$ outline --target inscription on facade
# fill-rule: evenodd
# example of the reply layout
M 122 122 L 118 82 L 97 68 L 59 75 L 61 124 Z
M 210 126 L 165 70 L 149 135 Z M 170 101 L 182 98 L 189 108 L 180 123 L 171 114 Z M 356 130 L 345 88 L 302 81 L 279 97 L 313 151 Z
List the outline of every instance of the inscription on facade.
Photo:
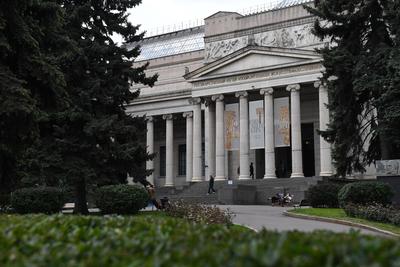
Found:
M 222 78 L 203 81 L 194 82 L 193 85 L 195 88 L 202 87 L 217 85 L 221 84 L 239 82 L 253 79 L 264 78 L 279 76 L 292 73 L 301 72 L 320 69 L 322 64 L 317 63 L 315 64 L 306 65 L 302 66 L 298 66 L 284 69 L 273 70 L 257 73 L 246 74 Z

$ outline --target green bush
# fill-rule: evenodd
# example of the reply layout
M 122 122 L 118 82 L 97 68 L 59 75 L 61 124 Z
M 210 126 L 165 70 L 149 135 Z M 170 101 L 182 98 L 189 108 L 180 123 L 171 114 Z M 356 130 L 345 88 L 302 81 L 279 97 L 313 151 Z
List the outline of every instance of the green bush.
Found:
M 390 204 L 394 193 L 392 189 L 388 184 L 380 182 L 354 182 L 356 183 L 347 184 L 340 189 L 338 196 L 340 206 L 343 207 L 351 203 L 355 204 L 364 205 L 371 204 L 375 203 L 385 205 Z
M 373 204 L 365 206 L 352 204 L 348 204 L 344 206 L 344 210 L 347 215 L 351 217 L 355 217 L 378 222 L 389 223 L 400 226 L 400 211 L 390 206 L 386 206 L 379 204 Z
M 198 204 L 189 204 L 182 201 L 176 201 L 170 203 L 166 210 L 167 215 L 174 217 L 183 218 L 195 222 L 199 222 L 209 224 L 222 224 L 231 225 L 232 223 L 233 213 L 229 210 L 223 210 L 217 207 L 213 206 L 209 206 Z
M 148 203 L 149 197 L 147 191 L 143 187 L 135 185 L 111 185 L 109 186 L 104 186 L 98 189 L 96 193 L 96 206 L 100 209 L 103 214 L 135 214 L 141 209 L 146 207 Z
M 336 208 L 339 206 L 338 197 L 338 193 L 340 189 L 343 186 L 333 183 L 328 183 L 321 183 L 310 187 L 308 191 L 307 192 L 307 199 L 311 206 L 315 208 L 323 207 L 332 208 Z
M 363 235 L 353 232 L 349 234 L 337 234 L 325 231 L 309 233 L 294 232 L 280 233 L 262 230 L 258 233 L 251 231 L 244 231 L 222 225 L 209 225 L 193 223 L 168 217 L 130 216 L 68 216 L 64 215 L 48 216 L 1 216 L 0 221 L 0 266 L 112 266 L 191 266 L 195 267 L 244 266 L 304 266 L 333 266 L 337 267 L 360 266 L 398 266 L 400 251 L 400 244 L 398 240 Z
M 19 189 L 13 192 L 10 200 L 11 206 L 15 212 L 22 214 L 33 213 L 41 213 L 50 214 L 60 212 L 64 204 L 64 199 L 62 190 L 54 187 L 37 187 L 33 188 L 25 188 Z

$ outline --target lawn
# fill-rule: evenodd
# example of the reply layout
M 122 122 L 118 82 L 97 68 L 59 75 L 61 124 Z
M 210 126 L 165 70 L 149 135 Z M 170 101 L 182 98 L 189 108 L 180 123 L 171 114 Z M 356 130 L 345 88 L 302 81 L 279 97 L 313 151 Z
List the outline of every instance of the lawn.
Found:
M 364 219 L 350 217 L 346 215 L 343 209 L 336 208 L 302 208 L 288 211 L 296 214 L 300 214 L 321 217 L 330 218 L 342 220 L 350 222 L 358 223 L 374 227 L 400 235 L 400 227 L 390 224 L 371 221 Z
M 305 266 L 398 266 L 400 251 L 400 244 L 397 240 L 361 235 L 355 232 L 348 234 L 336 234 L 325 231 L 310 233 L 293 232 L 283 233 L 264 231 L 258 233 L 242 228 L 189 222 L 185 220 L 168 217 L 162 212 L 143 212 L 135 216 L 115 216 L 33 215 L 0 215 L 0 266 L 89 266 L 128 266 L 137 267 L 158 266 L 162 267 L 175 266 L 201 267 L 206 266 Z

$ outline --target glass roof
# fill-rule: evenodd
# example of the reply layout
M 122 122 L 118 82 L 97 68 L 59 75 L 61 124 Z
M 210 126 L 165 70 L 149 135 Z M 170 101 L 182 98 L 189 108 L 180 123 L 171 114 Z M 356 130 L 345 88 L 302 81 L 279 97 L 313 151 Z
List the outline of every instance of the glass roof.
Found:
M 142 61 L 152 59 L 184 53 L 189 52 L 196 51 L 204 49 L 204 30 L 200 31 L 197 31 L 193 33 L 185 33 L 175 36 L 167 35 L 167 36 L 151 38 L 141 44 L 141 54 L 137 57 L 136 61 Z M 159 38 L 159 40 L 156 39 Z
M 274 8 L 274 9 L 278 9 L 287 7 L 296 5 L 303 4 L 308 2 L 312 2 L 314 0 L 281 0 Z

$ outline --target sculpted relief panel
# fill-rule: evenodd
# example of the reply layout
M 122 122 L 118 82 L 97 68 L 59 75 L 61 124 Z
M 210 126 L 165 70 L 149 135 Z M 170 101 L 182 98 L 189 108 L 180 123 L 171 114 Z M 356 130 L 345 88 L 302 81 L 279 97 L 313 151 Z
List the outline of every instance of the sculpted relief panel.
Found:
M 320 43 L 320 42 L 311 32 L 313 25 L 311 24 L 296 26 L 260 33 L 254 35 L 254 41 L 256 45 L 289 48 L 302 47 Z M 230 54 L 248 45 L 249 43 L 249 36 L 244 36 L 244 37 L 229 39 L 205 44 L 205 58 L 206 62 L 211 62 Z
M 293 48 L 312 45 L 320 42 L 311 32 L 313 26 L 311 23 L 307 25 L 303 25 L 286 28 L 276 30 L 262 33 L 255 35 L 255 40 L 258 45 L 263 46 L 268 46 L 289 48 Z
M 223 57 L 232 53 L 242 48 L 247 46 L 248 42 L 248 38 L 249 37 L 245 36 L 244 37 L 229 39 L 205 44 L 205 58 L 206 62 L 213 61 Z

